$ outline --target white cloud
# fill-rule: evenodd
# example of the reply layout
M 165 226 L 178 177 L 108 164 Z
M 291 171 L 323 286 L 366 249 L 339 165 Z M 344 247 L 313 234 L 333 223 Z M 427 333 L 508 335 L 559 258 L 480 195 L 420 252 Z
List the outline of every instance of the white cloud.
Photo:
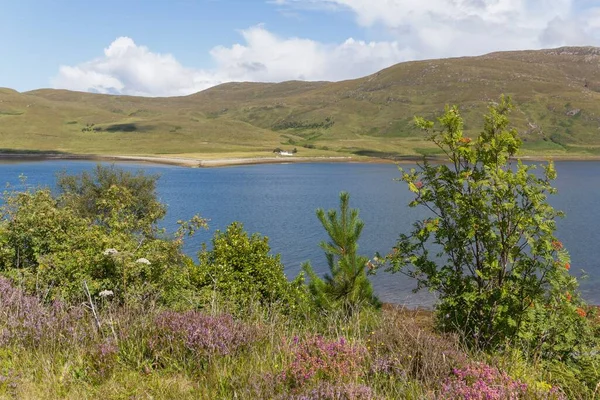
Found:
M 120 37 L 111 43 L 109 47 L 104 50 L 104 56 L 75 66 L 61 66 L 58 75 L 52 82 L 54 87 L 74 90 L 149 96 L 158 95 L 182 95 L 205 88 L 209 84 L 215 84 L 214 78 L 209 74 L 183 67 L 173 56 L 154 53 L 144 46 L 139 46 L 129 37 Z
M 375 72 L 394 63 L 412 58 L 412 51 L 403 48 L 396 42 L 367 42 L 350 39 L 339 45 L 328 45 L 308 39 L 293 38 L 281 39 L 260 25 L 241 32 L 246 43 L 242 45 L 238 44 L 228 48 L 220 46 L 213 49 L 211 54 L 217 64 L 217 71 L 233 80 L 279 81 L 292 79 L 307 80 L 340 80 L 352 78 Z
M 301 13 L 302 9 L 327 12 L 347 11 L 355 15 L 357 24 L 365 28 L 383 28 L 390 39 L 376 42 L 365 42 L 350 38 L 342 43 L 329 44 L 303 38 L 278 36 L 259 25 L 240 31 L 242 42 L 231 46 L 218 46 L 209 51 L 215 68 L 204 70 L 182 66 L 172 55 L 156 53 L 126 37 L 118 38 L 105 49 L 102 57 L 73 66 L 62 66 L 52 83 L 54 87 L 78 90 L 150 96 L 186 95 L 227 81 L 261 81 L 274 82 L 288 80 L 340 80 L 364 76 L 396 63 L 407 60 L 484 54 L 493 51 L 545 48 L 569 45 L 600 45 L 600 7 L 587 0 L 270 0 L 282 12 Z
M 240 32 L 245 42 L 228 47 L 219 46 L 212 49 L 210 53 L 217 67 L 211 70 L 202 70 L 183 67 L 172 55 L 153 53 L 147 47 L 138 45 L 129 37 L 120 37 L 104 50 L 104 56 L 75 66 L 62 66 L 52 83 L 54 87 L 74 90 L 149 96 L 162 96 L 185 95 L 228 81 L 256 81 L 275 82 L 287 80 L 340 80 L 358 77 L 375 72 L 392 64 L 413 58 L 413 52 L 395 42 L 367 42 L 350 39 L 340 44 L 325 44 L 312 40 L 297 38 L 280 38 L 259 25 Z
M 417 58 L 431 58 L 480 54 L 500 50 L 533 49 L 566 45 L 600 45 L 600 13 L 582 0 L 277 0 L 278 7 L 309 8 L 321 7 L 326 10 L 336 9 L 349 11 L 355 15 L 357 23 L 364 27 L 383 26 L 401 45 L 414 49 Z

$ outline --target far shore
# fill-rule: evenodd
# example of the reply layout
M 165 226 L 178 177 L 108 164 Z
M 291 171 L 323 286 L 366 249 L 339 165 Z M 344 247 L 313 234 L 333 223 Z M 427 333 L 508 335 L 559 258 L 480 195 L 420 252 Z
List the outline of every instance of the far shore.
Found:
M 181 157 L 172 157 L 125 155 L 107 155 L 85 154 L 57 153 L 52 152 L 20 153 L 0 153 L 0 162 L 5 161 L 21 162 L 26 161 L 67 160 L 75 160 L 121 162 L 135 162 L 202 168 L 265 164 L 308 163 L 335 163 L 339 162 L 346 163 L 387 163 L 391 164 L 423 162 L 423 156 L 414 155 L 389 158 L 341 156 L 313 156 L 309 157 L 295 156 L 242 157 L 208 159 Z M 600 156 L 568 155 L 524 155 L 516 158 L 526 161 L 600 161 Z M 437 156 L 428 156 L 428 162 L 443 162 L 444 158 Z
M 343 156 L 315 156 L 311 157 L 289 156 L 254 157 L 244 157 L 209 159 L 178 157 L 144 156 L 126 155 L 106 155 L 84 154 L 54 153 L 0 153 L 0 162 L 5 161 L 31 161 L 64 160 L 110 161 L 119 162 L 138 162 L 156 164 L 162 164 L 198 168 L 264 164 L 306 163 L 335 162 L 358 163 L 395 163 L 403 160 L 398 160 L 375 158 Z M 407 162 L 416 162 L 422 158 L 416 157 L 410 159 L 404 160 Z

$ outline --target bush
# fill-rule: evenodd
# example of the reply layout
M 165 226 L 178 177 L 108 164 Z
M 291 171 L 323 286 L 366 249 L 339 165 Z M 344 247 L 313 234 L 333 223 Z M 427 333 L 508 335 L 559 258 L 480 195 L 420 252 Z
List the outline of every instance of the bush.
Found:
M 83 313 L 81 309 L 71 308 L 60 302 L 55 302 L 45 307 L 36 297 L 28 295 L 11 284 L 7 279 L 0 277 L 0 346 L 17 345 L 27 348 L 37 348 L 44 342 L 52 342 L 53 346 L 83 341 L 91 334 L 85 326 L 82 330 L 82 321 L 84 325 L 92 326 L 92 321 Z
M 292 360 L 281 376 L 282 380 L 290 387 L 301 387 L 312 381 L 330 381 L 341 382 L 354 379 L 361 374 L 362 366 L 366 353 L 365 348 L 357 345 L 353 345 L 343 338 L 335 340 L 328 340 L 320 336 L 313 336 L 302 340 L 295 336 L 291 344 Z
M 321 382 L 315 387 L 292 393 L 288 393 L 275 399 L 288 400 L 370 400 L 378 398 L 374 394 L 373 390 L 369 387 L 364 385 L 349 383 L 339 383 Z
M 221 315 L 213 316 L 194 311 L 181 312 L 165 311 L 155 317 L 156 332 L 150 340 L 149 346 L 158 361 L 172 359 L 185 359 L 188 353 L 196 362 L 210 357 L 227 355 L 258 340 L 257 332 L 250 327 L 236 321 L 229 315 Z
M 389 259 L 392 263 L 391 271 L 402 271 L 417 280 L 419 288 L 425 287 L 440 294 L 435 314 L 441 330 L 458 332 L 468 344 L 478 348 L 493 349 L 510 341 L 525 340 L 533 351 L 538 344 L 543 344 L 541 355 L 545 357 L 572 357 L 581 350 L 580 345 L 588 342 L 590 338 L 575 332 L 585 327 L 585 321 L 576 312 L 583 304 L 577 292 L 577 280 L 568 273 L 570 267 L 568 255 L 554 235 L 556 218 L 562 215 L 548 204 L 546 195 L 556 193 L 550 182 L 557 177 L 552 162 L 545 166 L 542 174 L 534 174 L 531 166 L 510 161 L 521 145 L 516 130 L 508 128 L 507 114 L 511 108 L 510 99 L 502 98 L 499 104 L 492 105 L 485 119 L 483 132 L 476 140 L 463 135 L 463 122 L 457 107 L 448 108 L 440 120 L 441 130 L 435 131 L 433 122 L 416 117 L 416 124 L 431 134 L 429 139 L 448 156 L 448 164 L 431 165 L 426 161 L 418 170 L 402 171 L 402 178 L 416 197 L 410 206 L 422 206 L 430 212 L 430 218 L 416 222 L 412 233 L 401 235 Z
M 92 209 L 86 211 L 81 208 L 87 203 L 80 195 L 70 191 L 55 197 L 49 189 L 28 190 L 23 192 L 6 192 L 3 197 L 4 204 L 0 208 L 0 274 L 9 277 L 20 284 L 30 293 L 36 293 L 48 299 L 61 299 L 71 302 L 87 301 L 86 284 L 92 297 L 96 297 L 102 290 L 111 290 L 120 301 L 134 298 L 139 300 L 151 298 L 165 304 L 181 301 L 190 296 L 189 269 L 193 261 L 181 252 L 182 240 L 164 239 L 164 231 L 157 227 L 156 220 L 162 213 L 163 206 L 154 199 L 143 202 L 152 205 L 141 208 L 149 212 L 145 216 L 138 215 L 137 197 L 126 187 L 115 184 L 98 188 L 93 195 Z M 199 218 L 183 225 L 189 231 L 205 222 Z M 111 171 L 118 176 L 122 176 L 115 171 Z
M 280 305 L 287 313 L 297 313 L 305 310 L 306 298 L 302 275 L 292 282 L 288 282 L 279 255 L 271 255 L 268 243 L 268 238 L 255 234 L 248 236 L 241 223 L 232 223 L 224 232 L 216 231 L 212 240 L 212 249 L 208 251 L 205 245 L 198 256 L 200 262 L 194 275 L 194 285 L 204 293 L 207 303 L 214 295 L 218 296 L 218 300 L 228 304 L 235 309 L 243 309 L 255 302 L 265 305 Z
M 517 399 L 524 398 L 541 399 L 566 400 L 566 397 L 556 389 L 552 389 L 548 392 L 542 393 L 537 392 L 529 388 L 527 384 L 511 377 L 506 373 L 499 370 L 484 363 L 475 363 L 459 369 L 454 369 L 452 376 L 444 381 L 439 399 L 457 399 L 494 400 Z
M 63 172 L 58 176 L 57 183 L 60 194 L 60 204 L 75 209 L 76 215 L 95 221 L 95 223 L 108 225 L 114 228 L 118 226 L 134 231 L 151 232 L 154 225 L 166 215 L 166 207 L 157 200 L 156 189 L 157 175 L 147 176 L 141 170 L 134 174 L 115 167 L 116 166 L 105 167 L 99 164 L 92 174 L 86 171 L 78 175 L 68 175 Z

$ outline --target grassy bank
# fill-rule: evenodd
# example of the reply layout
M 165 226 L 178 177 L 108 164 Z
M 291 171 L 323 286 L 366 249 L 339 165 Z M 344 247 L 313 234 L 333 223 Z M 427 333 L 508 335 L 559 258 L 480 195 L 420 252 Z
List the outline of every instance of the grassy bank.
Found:
M 223 399 L 436 399 L 463 398 L 473 391 L 472 382 L 481 381 L 477 390 L 483 395 L 499 393 L 498 399 L 511 398 L 541 399 L 554 398 L 589 398 L 591 391 L 578 381 L 565 379 L 558 367 L 525 362 L 516 351 L 492 356 L 468 352 L 461 347 L 459 338 L 433 333 L 431 313 L 406 310 L 387 305 L 381 312 L 366 311 L 348 318 L 336 313 L 323 315 L 318 318 L 295 319 L 279 312 L 277 308 L 249 307 L 243 317 L 235 317 L 217 305 L 202 311 L 177 312 L 148 304 L 138 307 L 120 307 L 108 296 L 94 305 L 96 317 L 90 307 L 59 304 L 44 305 L 37 298 L 26 295 L 1 278 L 0 347 L 0 394 L 2 398 L 35 399 L 108 399 L 129 398 L 191 399 L 200 398 Z

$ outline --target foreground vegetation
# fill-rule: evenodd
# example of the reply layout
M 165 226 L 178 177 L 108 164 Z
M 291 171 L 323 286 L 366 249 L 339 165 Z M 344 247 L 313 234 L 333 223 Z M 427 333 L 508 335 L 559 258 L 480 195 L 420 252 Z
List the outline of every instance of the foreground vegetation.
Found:
M 433 333 L 430 314 L 389 308 L 381 312 L 365 311 L 348 317 L 335 312 L 300 320 L 290 317 L 277 309 L 256 305 L 249 307 L 243 318 L 237 318 L 215 304 L 202 311 L 175 311 L 149 304 L 121 307 L 109 296 L 96 300 L 97 320 L 87 305 L 69 306 L 58 303 L 45 304 L 37 298 L 25 295 L 3 278 L 0 282 L 1 323 L 0 393 L 3 398 L 34 399 L 126 398 L 313 399 L 377 399 L 466 398 L 469 393 L 489 394 L 492 399 L 519 398 L 538 399 L 574 397 L 591 398 L 592 391 L 573 369 L 560 363 L 528 362 L 518 350 L 494 355 L 466 352 L 457 337 Z
M 327 257 L 329 274 L 321 279 L 307 262 L 303 273 L 291 281 L 286 278 L 278 255 L 271 255 L 267 237 L 247 234 L 239 222 L 215 233 L 211 245 L 200 248 L 197 263 L 181 251 L 184 238 L 207 226 L 200 216 L 180 222 L 180 229 L 172 236 L 156 227 L 166 210 L 156 199 L 154 177 L 99 166 L 93 173 L 59 176 L 56 190 L 38 189 L 5 192 L 1 210 L 0 235 L 0 396 L 8 398 L 159 398 L 386 399 L 592 399 L 600 396 L 600 333 L 595 308 L 585 305 L 578 292 L 576 279 L 570 275 L 568 254 L 554 234 L 555 220 L 560 214 L 545 202 L 555 174 L 551 164 L 537 176 L 528 165 L 509 163 L 521 145 L 515 130 L 508 127 L 509 98 L 491 105 L 482 132 L 476 139 L 466 135 L 458 108 L 448 108 L 437 124 L 418 118 L 415 122 L 429 133 L 428 138 L 448 156 L 449 164 L 423 166 L 401 174 L 416 198 L 410 205 L 428 207 L 432 217 L 414 224 L 413 231 L 402 235 L 387 255 L 370 258 L 360 255 L 357 243 L 364 226 L 347 193 L 340 194 L 340 210 L 317 210 L 317 215 L 330 239 L 320 244 Z M 385 270 L 411 275 L 419 286 L 437 292 L 439 301 L 434 311 L 407 310 L 379 303 L 367 278 L 369 273 Z
M 600 124 L 600 82 L 596 67 L 600 58 L 600 50 L 591 46 L 534 51 L 504 52 L 475 57 L 402 63 L 363 78 L 341 82 L 228 83 L 189 96 L 172 98 L 148 98 L 94 94 L 45 89 L 22 93 L 0 88 L 0 149 L 7 151 L 51 151 L 82 154 L 114 154 L 175 156 L 187 158 L 266 157 L 277 147 L 287 150 L 298 149 L 297 157 L 314 156 L 392 157 L 422 155 L 440 155 L 439 149 L 421 136 L 412 123 L 414 114 L 434 117 L 442 115 L 445 103 L 460 102 L 466 131 L 472 136 L 478 133 L 479 120 L 489 101 L 506 92 L 514 96 L 516 111 L 512 117 L 523 141 L 523 154 L 588 157 L 600 155 L 600 141 L 598 131 Z

